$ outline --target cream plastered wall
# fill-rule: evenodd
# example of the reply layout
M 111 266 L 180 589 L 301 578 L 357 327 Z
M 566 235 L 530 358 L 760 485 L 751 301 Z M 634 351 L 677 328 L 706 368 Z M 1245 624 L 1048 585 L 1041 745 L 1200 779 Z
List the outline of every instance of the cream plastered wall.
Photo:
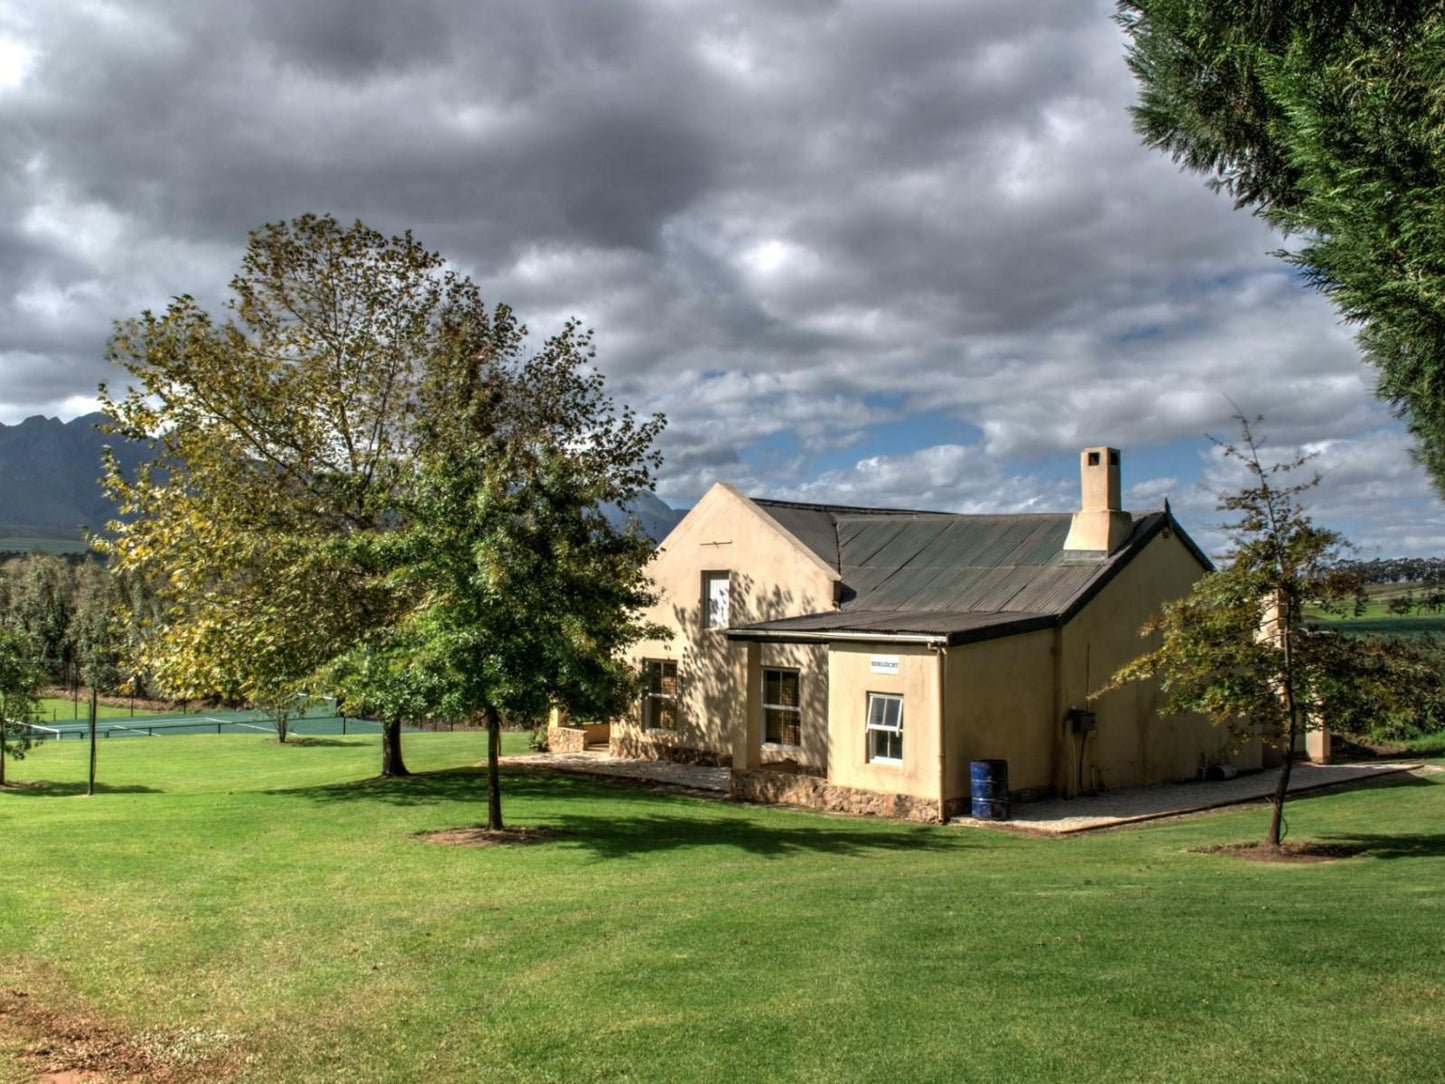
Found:
M 1071 706 L 1093 707 L 1098 725 L 1083 747 L 1084 787 L 1116 788 L 1195 777 L 1202 766 L 1231 762 L 1243 769 L 1260 767 L 1258 742 L 1231 754 L 1228 734 L 1195 715 L 1169 717 L 1158 713 L 1161 697 L 1158 682 L 1134 682 L 1097 698 L 1088 706 L 1088 694 L 1104 685 L 1117 668 L 1158 643 L 1138 636 L 1139 629 L 1163 601 L 1185 596 L 1205 570 L 1174 533 L 1156 536 L 1091 602 L 1062 629 L 1061 712 Z M 1078 740 L 1059 718 L 1056 731 L 1060 751 L 1055 763 L 1055 787 L 1068 795 L 1077 791 Z
M 969 765 L 974 760 L 1007 759 L 1010 791 L 1048 790 L 1053 786 L 1055 713 L 1054 650 L 1057 631 L 1048 629 L 948 648 L 946 690 L 948 708 L 945 735 L 945 799 L 962 799 L 970 794 Z
M 924 645 L 834 642 L 829 653 L 828 709 L 831 735 L 827 774 L 830 782 L 844 786 L 937 799 L 940 791 L 940 726 L 938 688 L 940 672 L 937 653 Z M 878 763 L 867 760 L 866 710 L 868 692 L 899 694 L 903 697 L 903 755 L 901 764 Z M 895 657 L 899 660 L 898 674 L 872 673 L 870 660 L 876 655 Z
M 626 751 L 635 740 L 731 755 L 736 736 L 759 722 L 744 716 L 760 711 L 760 689 L 750 687 L 761 680 L 761 666 L 787 666 L 801 670 L 805 736 L 802 749 L 764 749 L 764 759 L 792 759 L 821 766 L 826 756 L 825 716 L 827 697 L 826 649 L 766 645 L 757 668 L 748 667 L 748 644 L 728 642 L 725 630 L 704 628 L 703 577 L 706 572 L 729 572 L 731 626 L 833 609 L 835 572 L 732 486 L 719 484 L 710 489 L 663 542 L 647 572 L 660 592 L 660 602 L 648 611 L 647 618 L 673 631 L 672 638 L 639 643 L 630 654 L 637 666 L 645 659 L 671 659 L 678 663 L 679 704 L 677 732 L 642 731 L 640 706 L 613 724 L 613 743 Z

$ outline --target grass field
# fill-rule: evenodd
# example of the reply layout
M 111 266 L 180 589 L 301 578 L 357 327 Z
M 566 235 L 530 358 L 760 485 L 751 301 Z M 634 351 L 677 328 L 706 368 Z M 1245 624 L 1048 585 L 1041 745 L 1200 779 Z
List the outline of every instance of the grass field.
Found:
M 472 848 L 430 845 L 416 834 L 480 820 L 479 735 L 442 733 L 407 737 L 412 780 L 376 781 L 377 739 L 351 737 L 283 748 L 260 737 L 202 736 L 104 746 L 99 796 L 78 796 L 84 747 L 52 743 L 13 767 L 15 776 L 52 784 L 0 793 L 0 992 L 133 1040 L 181 1074 L 251 1081 L 1285 1081 L 1438 1079 L 1445 1052 L 1445 784 L 1420 780 L 1291 802 L 1290 835 L 1361 845 L 1362 856 L 1316 865 L 1269 865 L 1189 852 L 1191 847 L 1260 837 L 1267 816 L 1261 807 L 1130 831 L 1054 840 L 965 828 L 935 828 L 724 804 L 541 774 L 506 776 L 508 820 L 563 829 L 564 838 L 529 846 Z M 15 1016 L 0 1018 L 0 1078 L 27 1079 Z

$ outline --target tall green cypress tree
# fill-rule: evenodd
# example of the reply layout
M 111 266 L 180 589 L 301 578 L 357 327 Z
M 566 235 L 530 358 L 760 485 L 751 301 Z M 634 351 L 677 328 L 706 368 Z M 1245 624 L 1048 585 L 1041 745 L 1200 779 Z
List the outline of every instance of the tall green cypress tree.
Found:
M 1437 489 L 1445 493 L 1445 140 L 1445 7 L 1416 0 L 1264 0 L 1199 3 L 1194 0 L 1122 0 L 1117 18 L 1131 40 L 1127 59 L 1141 86 L 1134 120 L 1146 144 L 1164 151 L 1300 243 L 1282 255 L 1356 325 L 1364 356 L 1379 369 L 1377 392 L 1405 418 Z

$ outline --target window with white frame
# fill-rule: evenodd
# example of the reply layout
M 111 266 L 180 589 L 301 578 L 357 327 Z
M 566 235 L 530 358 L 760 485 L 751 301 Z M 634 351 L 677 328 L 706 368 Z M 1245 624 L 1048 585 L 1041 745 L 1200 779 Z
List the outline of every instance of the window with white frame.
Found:
M 763 672 L 763 739 L 765 743 L 792 746 L 801 745 L 800 676 L 797 670 L 765 668 Z
M 726 571 L 704 572 L 703 580 L 704 627 L 712 629 L 728 628 L 730 616 L 730 574 Z
M 889 763 L 901 763 L 903 743 L 903 699 L 901 695 L 874 693 L 868 693 L 866 731 L 868 760 Z
M 644 729 L 658 729 L 675 730 L 677 726 L 677 683 L 676 662 L 669 660 L 643 660 L 645 684 L 642 705 L 642 721 Z

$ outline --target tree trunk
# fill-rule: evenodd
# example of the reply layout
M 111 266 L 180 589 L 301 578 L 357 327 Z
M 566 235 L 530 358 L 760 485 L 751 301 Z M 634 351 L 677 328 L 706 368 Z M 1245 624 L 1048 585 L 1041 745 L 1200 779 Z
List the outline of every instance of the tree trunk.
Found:
M 407 776 L 411 774 L 404 763 L 402 752 L 401 733 L 401 721 L 399 717 L 385 722 L 383 731 L 381 776 L 390 778 Z
M 1266 842 L 1267 846 L 1276 849 L 1280 846 L 1284 807 L 1293 764 L 1296 739 L 1299 732 L 1297 704 L 1294 685 L 1292 629 L 1291 625 L 1283 629 L 1282 644 L 1284 662 L 1283 689 L 1288 720 L 1284 756 L 1272 801 L 1271 815 Z M 1279 609 L 1282 622 L 1287 615 L 1282 605 Z
M 486 713 L 488 740 L 487 754 L 488 830 L 499 831 L 504 827 L 502 819 L 499 768 L 499 752 L 501 740 L 501 718 L 495 708 L 488 707 Z
M 1284 804 L 1290 779 L 1294 757 L 1294 748 L 1296 736 L 1296 730 L 1292 722 L 1288 732 L 1288 739 L 1278 781 L 1272 799 L 1272 808 L 1266 843 L 1269 847 L 1278 848 L 1281 843 L 1281 830 Z

